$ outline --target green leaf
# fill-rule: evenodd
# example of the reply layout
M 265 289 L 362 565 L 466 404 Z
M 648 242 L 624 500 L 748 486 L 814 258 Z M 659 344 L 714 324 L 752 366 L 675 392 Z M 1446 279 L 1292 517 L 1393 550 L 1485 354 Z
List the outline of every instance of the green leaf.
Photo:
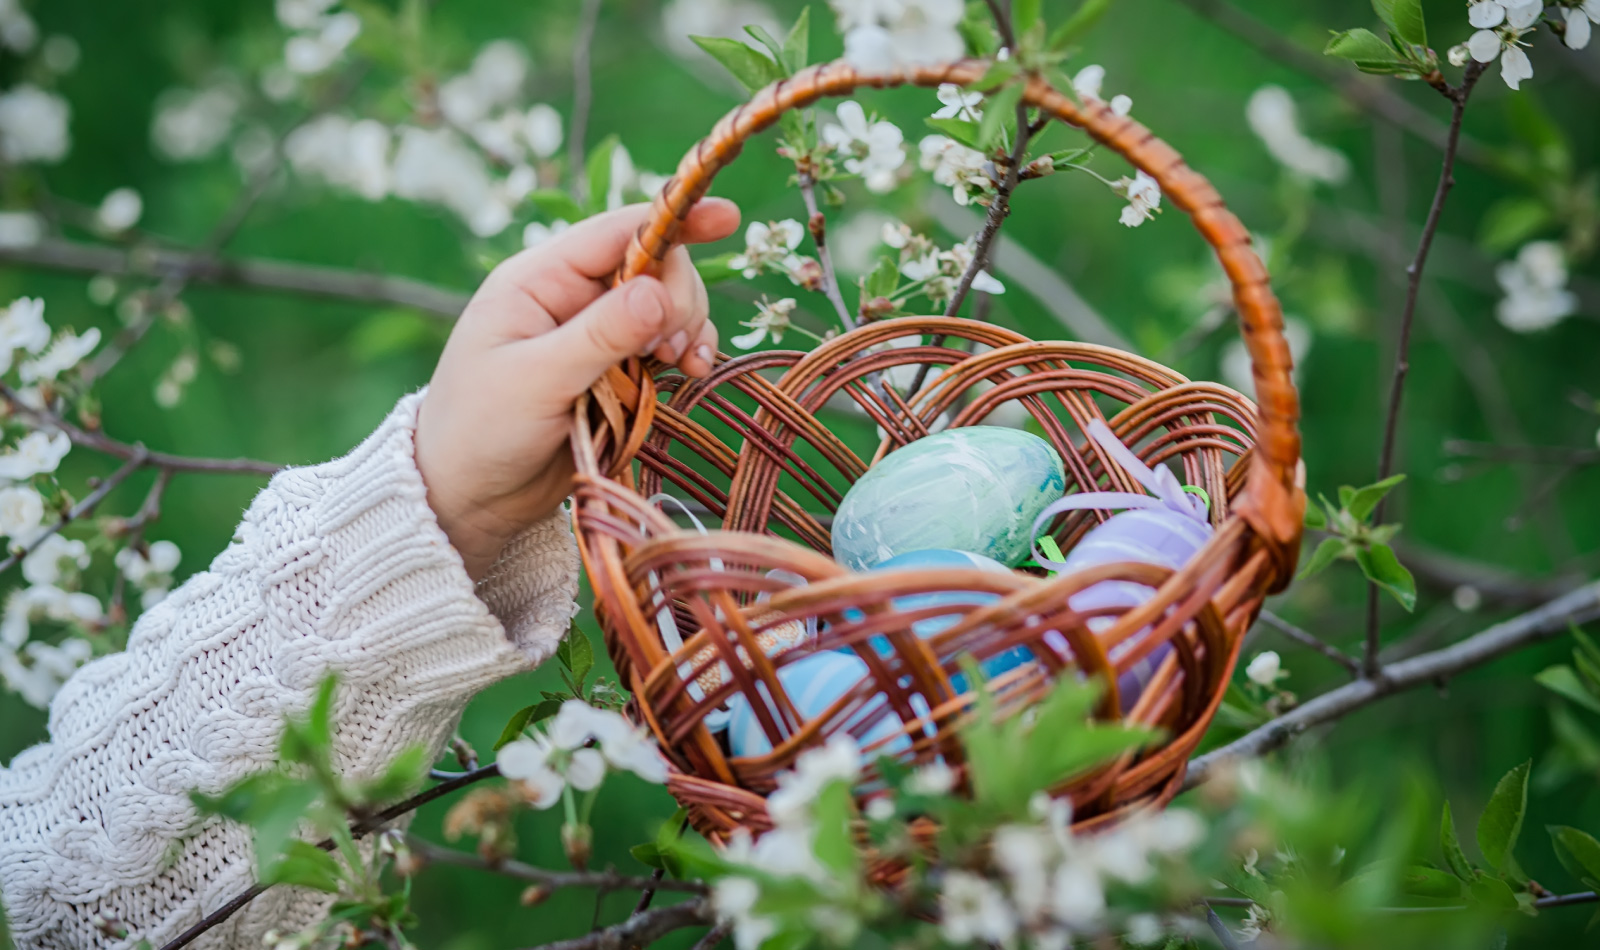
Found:
M 754 93 L 774 81 L 783 78 L 783 71 L 775 61 L 739 40 L 718 37 L 690 36 L 691 40 L 728 70 L 747 92 Z
M 1444 900 L 1459 898 L 1462 892 L 1463 882 L 1453 875 L 1432 867 L 1415 865 L 1404 869 L 1399 882 L 1402 889 L 1408 895 L 1427 899 Z
M 307 842 L 296 840 L 291 842 L 283 854 L 261 878 L 262 883 L 275 884 L 286 884 L 307 887 L 329 893 L 338 893 L 340 889 L 341 869 L 336 859 L 330 854 Z
M 1326 530 L 1328 523 L 1327 517 L 1321 507 L 1315 504 L 1307 504 L 1304 522 L 1306 527 L 1318 530 Z
M 408 746 L 391 762 L 381 777 L 364 785 L 361 790 L 362 801 L 369 804 L 387 804 L 403 798 L 418 788 L 427 774 L 429 765 L 426 748 L 417 744 Z
M 1005 87 L 990 97 L 986 104 L 978 132 L 979 148 L 986 151 L 998 145 L 1002 132 L 1006 127 L 1006 123 L 1013 118 L 1024 91 L 1022 83 L 1016 83 Z
M 850 874 L 855 868 L 860 856 L 854 841 L 852 829 L 856 812 L 849 783 L 842 781 L 833 781 L 823 788 L 813 804 L 815 831 L 813 849 L 817 858 L 823 865 L 841 876 Z
M 1414 71 L 1412 65 L 1401 59 L 1392 47 L 1367 29 L 1354 29 L 1340 33 L 1334 33 L 1324 50 L 1323 54 L 1349 60 L 1362 71 L 1383 74 L 1400 74 Z
M 1499 878 L 1481 874 L 1468 885 L 1468 892 L 1472 900 L 1476 903 L 1495 910 L 1514 911 L 1518 909 L 1516 897 L 1509 884 Z
M 594 664 L 594 653 L 588 637 L 575 622 L 569 625 L 569 631 L 558 648 L 557 657 L 563 668 L 570 672 L 580 689 Z
M 720 255 L 696 259 L 694 264 L 703 282 L 709 285 L 737 278 L 742 276 L 742 270 L 731 267 L 730 263 L 741 252 L 728 252 Z
M 972 121 L 953 118 L 930 118 L 924 119 L 927 125 L 965 146 L 976 149 L 981 148 L 980 139 L 980 126 Z
M 1032 28 L 1039 19 L 1041 4 L 1041 0 L 1013 0 L 1012 7 L 1012 22 L 1014 31 L 1018 36 Z
M 1491 206 L 1484 215 L 1478 230 L 1478 243 L 1489 253 L 1502 255 L 1521 245 L 1538 233 L 1557 224 L 1555 217 L 1549 206 L 1537 197 L 1513 196 L 1502 199 Z
M 863 287 L 868 299 L 891 296 L 899 286 L 900 272 L 894 260 L 888 257 L 882 257 L 872 272 L 866 278 Z
M 1414 610 L 1416 602 L 1416 588 L 1413 576 L 1399 561 L 1392 548 L 1386 544 L 1376 543 L 1365 549 L 1357 549 L 1355 553 L 1356 561 L 1368 579 L 1387 591 L 1408 611 Z
M 1095 26 L 1110 8 L 1114 0 L 1084 0 L 1077 10 L 1063 23 L 1052 32 L 1048 41 L 1048 48 L 1053 51 L 1062 51 L 1080 39 Z
M 493 747 L 495 752 L 521 736 L 524 729 L 550 718 L 558 713 L 564 700 L 546 699 L 538 703 L 527 706 L 519 710 L 509 719 Z
M 617 135 L 611 135 L 599 142 L 590 152 L 586 160 L 586 174 L 588 193 L 587 211 L 592 214 L 605 210 L 608 194 L 610 189 L 613 154 L 620 143 Z
M 993 18 L 982 3 L 968 3 L 965 15 L 958 25 L 958 29 L 971 55 L 981 58 L 989 58 L 995 54 L 1001 43 Z
M 809 64 L 809 46 L 810 24 L 809 6 L 803 7 L 793 26 L 784 40 L 781 61 L 791 74 L 799 71 Z
M 1487 863 L 1498 871 L 1507 864 L 1519 835 L 1526 807 L 1528 778 L 1532 760 L 1519 765 L 1502 777 L 1486 805 L 1477 827 L 1477 838 L 1480 849 Z
M 1297 579 L 1304 579 L 1315 576 L 1351 550 L 1351 545 L 1342 538 L 1330 537 L 1323 540 L 1318 544 L 1311 557 L 1302 567 Z
M 1020 68 L 1014 59 L 998 60 L 990 65 L 983 76 L 971 84 L 969 88 L 977 91 L 988 92 L 998 88 L 1019 74 Z
M 1356 521 L 1365 522 L 1385 496 L 1407 477 L 1402 473 L 1391 476 L 1379 482 L 1353 490 L 1348 500 L 1344 500 L 1342 488 L 1341 499 Z
M 1425 22 L 1420 0 L 1373 0 L 1373 6 L 1379 17 L 1394 34 L 1407 43 L 1416 46 L 1427 47 L 1427 40 Z
M 1576 659 L 1580 656 L 1585 657 L 1595 666 L 1600 666 L 1600 647 L 1586 634 L 1581 630 L 1575 622 L 1569 622 L 1569 629 L 1580 650 L 1574 654 Z M 1595 687 L 1600 689 L 1600 682 L 1596 682 Z
M 1561 665 L 1546 668 L 1534 677 L 1535 681 L 1546 688 L 1596 713 L 1600 713 L 1600 700 L 1582 682 L 1572 667 Z
M 745 32 L 762 44 L 771 54 L 773 59 L 777 64 L 781 75 L 788 75 L 789 71 L 784 67 L 784 52 L 782 44 L 763 27 L 757 24 L 751 24 L 744 27 Z
M 577 222 L 583 220 L 586 215 L 583 210 L 573 198 L 564 191 L 553 189 L 540 189 L 529 194 L 526 200 L 530 203 L 544 216 L 553 221 Z M 607 160 L 607 178 L 609 181 L 609 154 Z
M 1600 889 L 1600 842 L 1587 833 L 1576 828 L 1565 826 L 1547 826 L 1552 838 L 1557 856 L 1565 869 L 1581 882 L 1593 889 Z
M 1471 881 L 1474 876 L 1474 869 L 1462 850 L 1454 824 L 1451 807 L 1446 800 L 1442 812 L 1440 837 L 1446 865 L 1451 872 L 1463 881 Z

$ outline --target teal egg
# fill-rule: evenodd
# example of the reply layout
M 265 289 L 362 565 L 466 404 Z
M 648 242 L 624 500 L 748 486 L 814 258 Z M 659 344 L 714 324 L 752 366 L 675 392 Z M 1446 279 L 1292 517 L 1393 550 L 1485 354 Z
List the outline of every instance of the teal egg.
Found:
M 852 570 L 863 571 L 909 551 L 951 549 L 981 555 L 1007 566 L 1015 566 L 1030 556 L 1032 524 L 1045 507 L 1061 497 L 1065 489 L 1064 466 L 1056 450 L 1045 440 L 1020 430 L 978 425 L 933 434 L 888 454 L 848 491 L 834 518 L 832 540 L 835 559 Z
M 856 655 L 830 651 L 825 651 L 792 661 L 778 670 L 778 677 L 790 701 L 801 716 L 811 719 L 820 715 L 842 696 L 871 674 L 867 663 Z M 746 696 L 739 692 L 726 704 L 729 711 L 728 739 L 730 752 L 737 757 L 761 756 L 771 752 L 773 748 Z M 862 747 L 898 735 L 880 751 L 892 754 L 910 748 L 910 739 L 901 733 L 904 727 L 900 719 L 891 712 L 881 718 L 857 737 Z M 773 719 L 783 721 L 776 705 L 763 685 L 757 688 Z M 863 722 L 869 710 L 878 707 L 870 706 L 854 718 L 845 722 L 842 727 L 858 734 L 863 730 L 850 728 Z M 928 705 L 919 695 L 912 699 L 912 708 L 920 718 L 928 715 Z

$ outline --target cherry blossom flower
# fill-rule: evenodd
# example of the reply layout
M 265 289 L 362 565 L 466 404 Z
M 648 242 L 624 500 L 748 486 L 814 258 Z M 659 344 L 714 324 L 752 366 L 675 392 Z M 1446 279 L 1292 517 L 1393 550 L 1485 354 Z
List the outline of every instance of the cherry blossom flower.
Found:
M 594 707 L 580 700 L 572 699 L 564 703 L 549 728 L 550 742 L 557 748 L 577 752 L 594 751 L 583 748 L 592 740 L 598 743 L 603 762 L 616 768 L 632 772 L 647 781 L 659 784 L 665 781 L 667 774 L 666 763 L 645 730 L 635 726 L 618 713 Z
M 930 796 L 948 795 L 954 787 L 957 773 L 941 758 L 917 769 L 906 782 L 906 790 L 911 793 Z M 920 345 L 920 337 L 915 342 Z
M 1582 7 L 1567 7 L 1563 9 L 1564 27 L 1562 33 L 1564 43 L 1569 49 L 1578 50 L 1586 48 L 1591 36 L 1591 22 L 1600 22 L 1600 0 L 1586 0 Z
M 1567 289 L 1568 272 L 1564 249 L 1557 241 L 1535 241 L 1524 245 L 1514 261 L 1503 262 L 1496 268 L 1496 279 L 1505 295 L 1497 306 L 1496 315 L 1502 325 L 1516 332 L 1529 332 L 1549 328 L 1577 311 L 1578 301 L 1575 294 Z
M 0 489 L 0 535 L 9 538 L 14 544 L 25 545 L 31 541 L 41 526 L 44 516 L 44 502 L 39 493 L 28 485 L 15 485 Z
M 107 231 L 114 233 L 124 232 L 136 225 L 143 213 L 143 204 L 141 195 L 134 188 L 124 187 L 113 190 L 105 196 L 96 212 L 97 223 Z
M 549 158 L 559 150 L 563 141 L 563 127 L 561 115 L 552 107 L 546 104 L 538 103 L 529 108 L 523 117 L 522 134 L 533 154 L 539 158 Z
M 1274 84 L 1258 88 L 1247 103 L 1246 114 L 1248 124 L 1275 160 L 1296 176 L 1313 181 L 1338 185 L 1348 177 L 1350 167 L 1348 159 L 1340 152 L 1312 140 L 1300 130 L 1295 103 L 1287 90 Z
M 1535 28 L 1543 10 L 1543 0 L 1477 0 L 1469 6 L 1469 22 L 1478 29 L 1465 44 L 1468 52 L 1475 61 L 1486 64 L 1500 58 L 1502 80 L 1513 90 L 1518 89 L 1521 80 L 1531 78 L 1533 74 L 1531 62 L 1521 47 L 1521 37 Z
M 0 45 L 16 53 L 25 53 L 32 49 L 38 38 L 38 29 L 35 23 L 18 0 L 0 0 Z
M 1120 222 L 1128 227 L 1136 227 L 1151 219 L 1160 208 L 1161 192 L 1155 180 L 1140 169 L 1132 179 L 1124 177 L 1113 185 L 1113 190 L 1128 199 L 1129 204 L 1123 208 L 1119 218 Z
M 43 316 L 45 306 L 42 299 L 23 297 L 12 302 L 4 311 L 0 311 L 0 373 L 10 368 L 15 351 L 19 349 L 31 354 L 40 352 L 50 341 L 51 331 Z
M 957 945 L 978 942 L 990 944 L 1008 944 L 1016 934 L 1017 924 L 1015 915 L 1001 890 L 986 878 L 961 869 L 953 869 L 946 872 L 940 897 L 941 931 L 948 942 Z
M 342 116 L 329 114 L 321 116 L 296 128 L 286 139 L 284 145 L 285 158 L 298 174 L 319 178 L 330 184 L 346 188 L 369 200 L 381 200 L 389 194 L 392 180 L 390 154 L 393 137 L 389 128 L 376 120 L 367 119 L 353 122 Z
M 728 263 L 731 268 L 741 271 L 744 277 L 753 278 L 764 271 L 793 273 L 800 263 L 800 257 L 793 253 L 805 235 L 805 227 L 794 218 L 771 222 L 752 222 L 747 228 L 745 237 L 746 245 L 744 252 L 731 258 Z
M 55 471 L 64 457 L 70 452 L 72 445 L 70 438 L 63 432 L 36 430 L 25 434 L 13 449 L 0 453 L 0 478 L 14 482 L 24 481 L 38 474 L 46 474 Z
M 85 542 L 73 539 L 69 540 L 58 533 L 48 536 L 33 549 L 22 561 L 22 574 L 30 584 L 57 588 L 70 573 L 87 568 L 91 561 Z
M 1273 688 L 1279 680 L 1289 675 L 1281 667 L 1281 659 L 1275 651 L 1265 651 L 1255 656 L 1246 668 L 1246 677 L 1252 682 L 1264 687 Z
M 37 245 L 44 237 L 44 223 L 38 215 L 31 212 L 19 211 L 0 211 L 0 248 L 23 248 Z
M 798 756 L 793 771 L 779 773 L 778 789 L 768 797 L 768 810 L 776 824 L 792 826 L 808 815 L 810 806 L 825 787 L 837 781 L 853 784 L 858 777 L 862 766 L 860 748 L 848 733 L 836 733 L 823 747 L 810 749 Z
M 898 182 L 898 171 L 906 159 L 903 132 L 893 123 L 883 119 L 870 120 L 860 104 L 852 100 L 841 103 L 836 110 L 838 123 L 824 127 L 822 133 L 824 142 L 843 158 L 843 166 L 848 173 L 860 175 L 869 191 L 882 194 L 892 190 Z
M 764 297 L 758 305 L 758 311 L 755 317 L 748 321 L 743 321 L 741 325 L 751 328 L 751 332 L 732 337 L 730 341 L 737 349 L 748 350 L 760 345 L 769 335 L 774 343 L 781 342 L 783 334 L 789 329 L 791 322 L 791 315 L 798 305 L 794 298 L 785 298 L 769 303 Z
M 551 753 L 556 749 L 546 739 L 541 737 L 532 739 L 516 739 L 501 748 L 495 757 L 502 776 L 514 782 L 531 805 L 540 810 L 549 809 L 559 801 L 565 786 L 565 779 L 550 766 Z
M 938 119 L 949 118 L 957 118 L 975 122 L 980 121 L 982 116 L 983 93 L 975 91 L 966 91 L 958 84 L 940 84 L 937 90 L 937 97 L 942 104 L 941 108 L 935 111 L 931 117 Z
M 80 335 L 66 331 L 58 335 L 54 343 L 39 358 L 23 363 L 19 369 L 19 376 L 24 383 L 36 382 L 40 380 L 55 379 L 62 373 L 76 366 L 93 351 L 100 341 L 101 334 L 98 328 L 92 327 Z
M 284 63 L 291 72 L 302 75 L 314 75 L 324 72 L 332 66 L 361 32 L 362 26 L 360 18 L 352 12 L 344 11 L 322 17 L 310 31 L 293 35 L 285 42 Z
M 931 63 L 957 59 L 964 53 L 965 45 L 958 28 L 964 13 L 963 0 L 830 0 L 845 36 L 845 59 L 857 68 L 872 71 L 886 70 L 902 64 Z
M 1101 94 L 1105 73 L 1104 67 L 1097 64 L 1092 64 L 1080 70 L 1072 79 L 1074 91 L 1080 99 L 1097 102 L 1102 101 Z M 1125 116 L 1131 111 L 1132 103 L 1131 97 L 1119 94 L 1112 98 L 1109 105 L 1113 113 L 1120 116 Z
M 181 552 L 177 545 L 167 540 L 158 540 L 148 545 L 147 551 L 143 553 L 132 547 L 124 548 L 115 554 L 114 563 L 128 581 L 142 591 L 141 604 L 147 610 L 165 598 L 173 583 L 173 573 L 181 561 Z
M 171 161 L 191 161 L 203 159 L 213 153 L 231 133 L 240 105 L 239 96 L 229 87 L 218 85 L 201 90 L 175 89 L 165 92 L 158 98 L 151 129 L 152 144 L 157 154 Z
M 993 186 L 992 168 L 986 156 L 945 136 L 936 134 L 925 137 L 919 141 L 920 168 L 932 172 L 935 183 L 952 188 L 953 196 L 958 205 L 966 206 L 976 200 L 980 203 L 986 203 L 986 194 Z
M 64 98 L 29 84 L 21 84 L 0 95 L 0 158 L 9 163 L 55 163 L 65 157 L 70 148 L 69 118 L 71 109 Z

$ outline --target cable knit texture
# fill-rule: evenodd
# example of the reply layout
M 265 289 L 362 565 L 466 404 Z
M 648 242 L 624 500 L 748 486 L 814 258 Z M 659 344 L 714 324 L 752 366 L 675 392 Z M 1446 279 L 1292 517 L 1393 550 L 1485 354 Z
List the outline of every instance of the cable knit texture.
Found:
M 254 862 L 248 828 L 196 814 L 187 794 L 194 789 L 213 794 L 248 774 L 272 767 L 283 718 L 306 709 L 326 672 L 340 672 L 335 755 L 349 775 L 375 775 L 408 744 L 424 743 L 436 757 L 447 743 L 470 696 L 495 681 L 539 663 L 554 651 L 574 610 L 579 561 L 565 514 L 559 511 L 514 541 L 476 589 L 432 514 L 414 459 L 414 430 L 421 393 L 404 398 L 374 434 L 344 459 L 279 473 L 252 503 L 229 549 L 138 620 L 125 651 L 88 664 L 67 682 L 50 706 L 50 742 L 22 752 L 0 775 L 0 885 L 18 950 L 133 947 L 141 938 L 158 947 L 251 885 Z M 331 898 L 305 889 L 279 886 L 191 945 L 200 948 L 258 948 L 267 929 L 291 931 L 319 919 Z M 122 942 L 102 936 L 91 923 L 96 914 L 124 922 L 133 936 Z

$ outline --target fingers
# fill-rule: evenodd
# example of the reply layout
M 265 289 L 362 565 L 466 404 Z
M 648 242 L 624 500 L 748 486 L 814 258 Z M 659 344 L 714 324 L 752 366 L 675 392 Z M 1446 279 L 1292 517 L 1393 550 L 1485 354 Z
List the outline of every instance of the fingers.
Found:
M 701 325 L 699 333 L 686 355 L 679 363 L 680 368 L 690 376 L 700 377 L 709 375 L 715 364 L 715 355 L 718 349 L 718 332 L 714 324 L 708 320 Z
M 651 349 L 656 358 L 668 363 L 680 363 L 683 357 L 692 352 L 691 344 L 698 341 L 701 326 L 707 321 L 709 314 L 709 302 L 704 286 L 686 250 L 682 247 L 674 247 L 663 263 L 660 278 L 674 304 L 661 343 Z
M 538 267 L 559 265 L 590 279 L 606 278 L 617 269 L 632 237 L 650 217 L 652 205 L 636 204 L 601 214 L 574 225 L 560 239 L 519 254 L 512 261 L 525 256 L 536 261 Z M 708 197 L 703 199 L 692 208 L 675 240 L 679 244 L 705 243 L 728 237 L 737 229 L 740 219 L 739 207 L 726 199 Z
M 525 378 L 536 380 L 542 393 L 556 403 L 566 403 L 592 386 L 610 367 L 642 351 L 665 335 L 673 303 L 666 287 L 653 277 L 639 277 L 610 291 L 550 333 L 534 339 L 521 341 L 508 347 Z

